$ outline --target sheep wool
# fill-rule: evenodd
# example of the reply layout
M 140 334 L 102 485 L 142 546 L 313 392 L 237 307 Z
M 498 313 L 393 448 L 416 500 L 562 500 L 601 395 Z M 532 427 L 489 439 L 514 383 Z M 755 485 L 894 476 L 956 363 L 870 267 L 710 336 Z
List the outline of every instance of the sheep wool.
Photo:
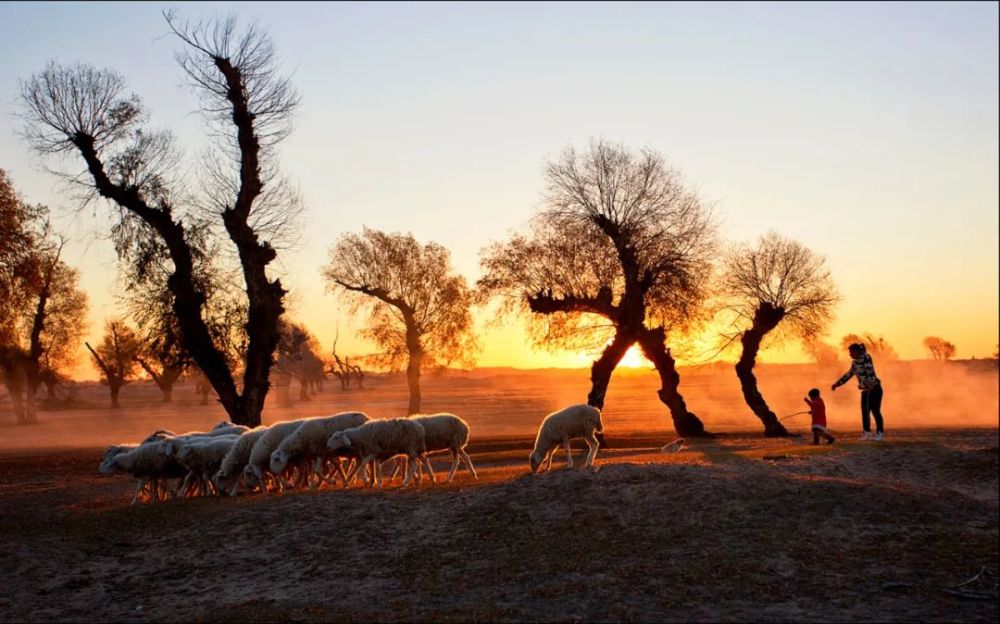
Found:
M 529 458 L 530 470 L 535 473 L 547 457 L 548 459 L 546 470 L 551 469 L 552 457 L 557 447 L 561 444 L 565 447 L 567 454 L 567 467 L 572 469 L 573 463 L 569 440 L 582 437 L 586 442 L 589 448 L 585 466 L 592 467 L 599 447 L 595 432 L 603 432 L 603 427 L 600 410 L 590 405 L 577 404 L 552 413 L 545 417 L 539 427 L 534 448 Z

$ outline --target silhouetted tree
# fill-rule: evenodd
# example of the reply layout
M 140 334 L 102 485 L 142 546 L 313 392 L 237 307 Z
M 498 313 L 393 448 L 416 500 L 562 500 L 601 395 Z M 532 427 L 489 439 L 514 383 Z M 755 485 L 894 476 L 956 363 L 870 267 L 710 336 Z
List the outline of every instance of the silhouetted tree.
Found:
M 257 426 L 266 396 L 285 292 L 279 280 L 268 277 L 267 268 L 276 257 L 275 242 L 286 236 L 299 205 L 276 174 L 274 146 L 290 131 L 290 116 L 299 101 L 287 78 L 280 77 L 269 37 L 255 26 L 240 30 L 234 18 L 189 24 L 168 13 L 167 24 L 185 46 L 176 58 L 202 101 L 202 110 L 210 124 L 208 135 L 218 139 L 217 149 L 203 162 L 203 189 L 196 201 L 188 191 L 195 186 L 180 178 L 179 155 L 168 133 L 146 131 L 142 126 L 145 115 L 139 97 L 126 92 L 125 80 L 113 71 L 84 65 L 64 66 L 53 62 L 22 84 L 26 140 L 39 154 L 80 153 L 87 173 L 70 177 L 118 208 L 114 233 L 120 258 L 126 262 L 143 262 L 164 251 L 172 265 L 167 282 L 183 345 L 207 377 L 232 422 Z M 247 343 L 242 387 L 239 391 L 223 345 L 219 345 L 203 315 L 209 294 L 199 276 L 197 239 L 211 235 L 218 218 L 238 257 L 245 296 Z
M 327 361 L 327 371 L 334 375 L 341 382 L 341 389 L 346 391 L 350 389 L 352 381 L 357 385 L 358 389 L 363 389 L 363 383 L 365 374 L 363 368 L 359 365 L 351 363 L 349 356 L 340 357 L 337 352 L 337 343 L 339 339 L 339 329 L 335 337 L 332 349 L 332 362 Z
M 928 336 L 923 339 L 923 344 L 934 360 L 948 360 L 955 356 L 956 348 L 954 344 L 942 338 L 934 336 Z
M 842 337 L 840 343 L 841 347 L 846 350 L 850 344 L 856 343 L 864 345 L 868 353 L 872 355 L 874 358 L 889 361 L 899 360 L 898 354 L 888 341 L 882 336 L 878 336 L 868 333 L 861 335 L 851 333 Z
M 113 319 L 106 322 L 104 335 L 101 342 L 96 349 L 85 343 L 102 375 L 101 382 L 109 386 L 112 408 L 119 408 L 118 400 L 120 389 L 130 382 L 135 373 L 136 357 L 141 347 L 138 337 L 132 329 L 119 319 Z
M 734 246 L 723 259 L 723 272 L 720 278 L 720 291 L 726 309 L 735 316 L 734 324 L 739 330 L 727 338 L 732 341 L 739 340 L 742 347 L 740 358 L 735 367 L 745 401 L 764 426 L 766 436 L 785 436 L 787 431 L 767 404 L 759 390 L 753 370 L 757 355 L 766 336 L 774 344 L 792 335 L 805 340 L 807 344 L 823 332 L 830 321 L 839 296 L 822 258 L 799 243 L 772 232 L 761 237 L 755 246 L 743 244 Z
M 37 423 L 36 401 L 38 385 L 46 381 L 51 395 L 54 384 L 61 378 L 59 370 L 73 362 L 86 326 L 87 298 L 80 289 L 78 272 L 60 260 L 63 242 L 52 233 L 47 217 L 47 209 L 41 206 L 29 206 L 17 197 L 4 172 L 0 169 L 0 232 L 0 298 L 0 380 L 8 387 L 18 424 Z
M 422 371 L 458 364 L 468 366 L 474 362 L 478 347 L 473 331 L 470 309 L 472 296 L 464 278 L 453 273 L 447 249 L 435 243 L 419 244 L 412 235 L 390 234 L 366 228 L 359 234 L 345 234 L 330 250 L 331 261 L 322 271 L 331 286 L 345 293 L 353 311 L 370 309 L 369 321 L 362 335 L 371 340 L 382 350 L 377 356 L 378 364 L 396 370 L 405 362 L 409 394 L 408 413 L 419 413 L 421 402 L 420 376 Z
M 323 376 L 323 365 L 317 353 L 318 341 L 304 325 L 282 318 L 280 325 L 280 337 L 276 353 L 275 371 L 280 377 L 282 384 L 280 403 L 285 406 L 291 405 L 290 387 L 293 380 L 298 380 L 300 388 L 299 399 L 305 401 L 310 400 L 309 388 L 318 375 Z
M 806 352 L 815 363 L 822 365 L 829 365 L 836 364 L 840 359 L 840 352 L 833 346 L 817 337 L 803 338 L 803 347 Z
M 667 167 L 661 154 L 648 150 L 635 151 L 620 145 L 595 140 L 582 154 L 571 148 L 547 164 L 545 205 L 534 219 L 529 234 L 518 234 L 505 243 L 494 243 L 483 252 L 484 275 L 478 283 L 485 296 L 501 295 L 505 310 L 532 314 L 529 330 L 535 343 L 546 348 L 587 349 L 604 348 L 592 367 L 588 404 L 602 409 L 612 372 L 630 347 L 637 343 L 656 369 L 662 382 L 658 397 L 669 408 L 676 431 L 683 436 L 706 435 L 702 422 L 690 411 L 678 389 L 680 380 L 671 351 L 666 344 L 668 332 L 683 332 L 701 315 L 716 239 L 709 212 L 695 193 L 686 189 L 677 173 Z

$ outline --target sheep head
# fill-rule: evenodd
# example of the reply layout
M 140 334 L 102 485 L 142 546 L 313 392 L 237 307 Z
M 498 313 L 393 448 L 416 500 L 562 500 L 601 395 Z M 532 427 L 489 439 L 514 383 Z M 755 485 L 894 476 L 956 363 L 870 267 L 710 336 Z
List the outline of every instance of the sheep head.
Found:
M 333 434 L 329 439 L 327 445 L 329 449 L 334 450 L 342 448 L 351 448 L 351 441 L 346 431 L 341 431 Z
M 290 455 L 286 450 L 278 449 L 273 452 L 270 457 L 270 468 L 273 473 L 278 474 L 284 471 L 288 465 L 290 457 Z
M 532 473 L 536 473 L 538 469 L 544 460 L 544 456 L 540 452 L 535 451 L 530 454 L 529 458 L 529 462 Z

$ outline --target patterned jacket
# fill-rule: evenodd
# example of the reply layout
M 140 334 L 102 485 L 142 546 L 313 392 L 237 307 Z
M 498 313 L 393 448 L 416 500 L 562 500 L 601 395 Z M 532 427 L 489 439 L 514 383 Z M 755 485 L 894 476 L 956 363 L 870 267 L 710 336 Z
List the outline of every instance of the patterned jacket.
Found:
M 838 386 L 845 384 L 852 376 L 856 376 L 860 390 L 872 390 L 880 385 L 880 381 L 876 375 L 872 360 L 870 354 L 863 353 L 853 360 L 850 370 L 837 380 L 834 386 Z

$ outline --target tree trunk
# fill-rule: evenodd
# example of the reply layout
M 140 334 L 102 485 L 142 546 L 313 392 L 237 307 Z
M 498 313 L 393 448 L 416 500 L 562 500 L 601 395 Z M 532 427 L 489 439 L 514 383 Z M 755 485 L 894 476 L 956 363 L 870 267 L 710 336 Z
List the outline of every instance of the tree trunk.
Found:
M 309 388 L 308 390 L 309 381 L 305 379 L 300 379 L 299 383 L 300 387 L 299 398 L 303 401 L 310 401 Z
M 409 392 L 409 401 L 407 414 L 410 415 L 420 413 L 421 405 L 420 371 L 423 354 L 419 350 L 415 353 L 411 353 L 409 359 L 406 373 Z
M 788 435 L 787 431 L 767 404 L 757 387 L 757 381 L 753 371 L 755 360 L 762 340 L 766 334 L 777 326 L 784 314 L 782 310 L 776 309 L 765 303 L 756 310 L 751 328 L 741 335 L 742 350 L 740 358 L 735 367 L 745 401 L 752 411 L 764 423 L 765 437 L 779 437 Z
M 687 409 L 685 401 L 679 391 L 680 378 L 676 368 L 676 363 L 665 343 L 665 331 L 661 328 L 643 330 L 639 340 L 643 353 L 654 365 L 660 377 L 661 387 L 657 394 L 661 402 L 665 404 L 670 411 L 676 433 L 683 437 L 711 437 L 698 417 Z
M 111 408 L 116 409 L 120 407 L 118 400 L 121 385 L 114 383 L 109 379 L 109 386 L 111 398 Z
M 603 409 L 607 392 L 612 374 L 616 367 L 635 340 L 631 335 L 627 337 L 618 331 L 612 341 L 604 350 L 599 358 L 593 362 L 591 373 L 591 388 L 587 398 L 587 403 L 599 409 Z

